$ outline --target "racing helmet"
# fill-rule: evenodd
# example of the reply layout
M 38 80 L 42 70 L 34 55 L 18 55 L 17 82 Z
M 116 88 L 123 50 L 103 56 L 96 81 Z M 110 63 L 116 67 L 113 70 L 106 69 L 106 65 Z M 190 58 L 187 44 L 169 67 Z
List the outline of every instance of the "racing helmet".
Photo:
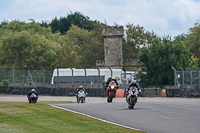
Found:
M 79 89 L 83 89 L 83 86 L 79 86 Z
M 110 77 L 113 79 L 111 80 L 116 80 L 116 77 L 114 76 Z
M 136 81 L 134 80 L 130 83 L 136 85 Z
M 31 89 L 31 92 L 35 92 L 35 89 Z

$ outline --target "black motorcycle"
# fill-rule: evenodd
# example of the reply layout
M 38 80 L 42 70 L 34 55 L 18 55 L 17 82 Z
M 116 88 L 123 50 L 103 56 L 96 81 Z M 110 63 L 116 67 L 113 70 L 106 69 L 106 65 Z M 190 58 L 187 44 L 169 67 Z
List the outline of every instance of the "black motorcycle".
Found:
M 133 109 L 135 104 L 137 103 L 137 95 L 138 93 L 137 88 L 133 86 L 134 87 L 131 87 L 127 93 L 126 98 L 126 100 L 128 104 L 129 109 Z
M 33 93 L 32 93 L 29 98 L 29 103 L 36 103 L 38 98 L 38 96 L 37 96 Z

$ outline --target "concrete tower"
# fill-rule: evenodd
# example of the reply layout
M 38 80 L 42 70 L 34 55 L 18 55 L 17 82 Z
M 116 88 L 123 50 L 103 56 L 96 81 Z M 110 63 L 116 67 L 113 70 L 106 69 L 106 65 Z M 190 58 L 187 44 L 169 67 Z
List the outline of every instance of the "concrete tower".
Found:
M 103 28 L 102 35 L 104 39 L 104 50 L 105 58 L 104 67 L 107 68 L 111 67 L 112 68 L 122 68 L 123 63 L 122 50 L 122 39 L 124 35 L 124 31 L 123 26 L 116 26 L 112 27 L 108 26 Z

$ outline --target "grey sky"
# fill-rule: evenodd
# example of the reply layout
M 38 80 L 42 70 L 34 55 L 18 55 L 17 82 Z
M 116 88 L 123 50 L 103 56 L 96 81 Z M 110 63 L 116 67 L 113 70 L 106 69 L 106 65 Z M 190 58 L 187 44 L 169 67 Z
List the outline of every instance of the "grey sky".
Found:
M 91 20 L 97 20 L 101 22 L 105 22 L 111 26 L 116 23 L 125 27 L 128 24 L 138 24 L 146 29 L 146 30 L 151 31 L 153 30 L 157 35 L 161 36 L 165 36 L 169 35 L 173 37 L 179 34 L 186 33 L 188 32 L 189 28 L 193 27 L 196 22 L 200 19 L 200 0 L 0 0 L 0 22 L 6 20 L 11 21 L 15 19 L 28 22 L 28 19 L 33 18 L 36 22 L 40 22 L 43 20 L 47 20 L 51 21 L 56 15 L 59 19 L 60 16 L 67 16 L 67 13 L 79 11 L 84 15 L 90 17 Z

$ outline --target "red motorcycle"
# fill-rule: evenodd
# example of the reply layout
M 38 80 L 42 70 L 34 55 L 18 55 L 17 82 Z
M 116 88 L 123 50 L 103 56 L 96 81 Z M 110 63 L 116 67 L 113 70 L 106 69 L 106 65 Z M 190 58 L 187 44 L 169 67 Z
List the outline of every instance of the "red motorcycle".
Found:
M 107 102 L 110 103 L 112 102 L 113 98 L 115 98 L 115 96 L 117 89 L 117 83 L 116 85 L 115 81 L 111 81 L 108 86 L 106 90 Z

